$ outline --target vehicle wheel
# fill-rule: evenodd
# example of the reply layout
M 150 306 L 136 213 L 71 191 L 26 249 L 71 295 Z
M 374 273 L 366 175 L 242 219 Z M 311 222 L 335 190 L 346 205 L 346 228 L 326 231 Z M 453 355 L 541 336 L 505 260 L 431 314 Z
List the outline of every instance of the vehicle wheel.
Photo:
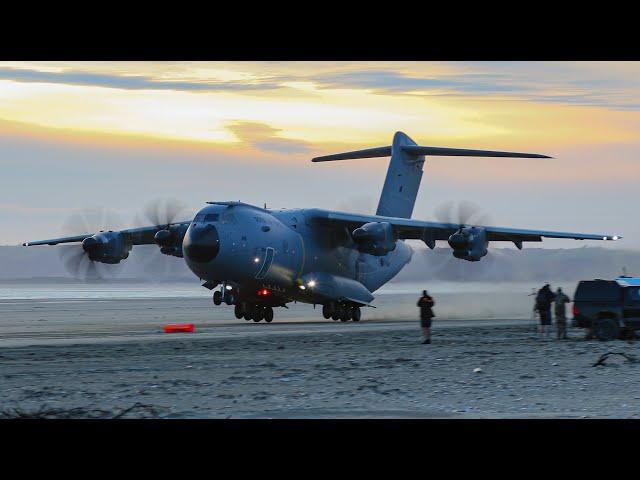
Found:
M 332 310 L 332 314 L 331 316 L 332 320 L 337 321 L 340 319 L 342 309 L 340 305 L 335 305 Z
M 602 341 L 607 341 L 617 339 L 620 333 L 620 329 L 618 323 L 613 319 L 600 319 L 596 324 L 594 333 L 597 338 Z
M 325 304 L 324 306 L 323 304 L 322 313 L 324 318 L 327 319 L 331 318 L 333 313 L 332 311 L 331 304 Z
M 264 318 L 267 323 L 271 323 L 273 319 L 274 315 L 273 308 L 271 307 L 266 307 L 264 311 Z
M 340 321 L 342 322 L 346 322 L 350 320 L 351 316 L 351 308 L 346 306 L 341 307 L 341 312 Z
M 234 294 L 227 294 L 224 296 L 224 300 L 227 305 L 232 305 L 235 303 L 235 299 L 233 295 Z
M 222 302 L 222 293 L 218 290 L 213 293 L 213 301 L 215 305 L 220 305 Z
M 234 313 L 236 318 L 239 319 L 243 318 L 244 314 L 243 304 L 236 304 L 234 309 Z
M 355 307 L 352 312 L 352 313 L 351 317 L 352 321 L 356 322 L 360 321 L 361 317 L 361 311 L 360 307 Z

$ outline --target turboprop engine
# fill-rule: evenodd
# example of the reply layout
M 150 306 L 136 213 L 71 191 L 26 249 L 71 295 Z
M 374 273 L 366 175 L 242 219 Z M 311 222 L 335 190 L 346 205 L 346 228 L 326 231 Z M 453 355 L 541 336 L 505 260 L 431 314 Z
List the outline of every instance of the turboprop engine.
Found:
M 86 253 L 90 260 L 102 263 L 111 264 L 116 264 L 127 258 L 132 247 L 131 243 L 127 241 L 122 233 L 110 231 L 100 232 L 92 236 L 85 238 L 82 242 L 82 248 Z
M 182 241 L 186 232 L 187 226 L 167 226 L 167 227 L 155 233 L 154 240 L 159 247 L 162 254 L 179 257 L 183 257 L 182 248 Z
M 461 227 L 458 231 L 449 237 L 448 242 L 452 248 L 454 257 L 470 261 L 478 261 L 487 254 L 487 249 L 488 243 L 486 239 L 486 233 L 485 229 L 477 227 Z
M 394 234 L 392 225 L 387 222 L 371 222 L 363 225 L 352 232 L 352 237 L 354 241 L 358 246 L 358 251 L 377 256 L 383 256 L 396 249 L 396 239 Z

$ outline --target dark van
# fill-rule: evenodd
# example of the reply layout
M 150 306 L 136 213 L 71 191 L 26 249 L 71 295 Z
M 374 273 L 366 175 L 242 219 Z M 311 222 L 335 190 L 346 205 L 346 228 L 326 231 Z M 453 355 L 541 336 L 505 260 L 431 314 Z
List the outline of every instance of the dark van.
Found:
M 620 338 L 635 338 L 635 331 L 640 329 L 640 279 L 622 276 L 612 280 L 598 280 L 580 281 L 574 294 L 573 317 L 573 325 L 587 330 L 587 338 L 595 337 L 604 341 Z

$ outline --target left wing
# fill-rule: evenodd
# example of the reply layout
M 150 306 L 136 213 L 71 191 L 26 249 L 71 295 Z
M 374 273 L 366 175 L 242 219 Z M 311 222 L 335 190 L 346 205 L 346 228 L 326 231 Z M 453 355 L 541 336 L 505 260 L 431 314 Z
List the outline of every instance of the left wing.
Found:
M 424 221 L 404 218 L 354 214 L 318 209 L 305 210 L 305 214 L 310 221 L 329 226 L 345 228 L 352 230 L 370 222 L 389 222 L 392 226 L 397 239 L 414 239 L 423 241 L 432 249 L 436 240 L 446 240 L 460 229 L 462 225 L 456 224 Z M 476 225 L 465 225 L 479 227 L 485 230 L 487 241 L 506 241 L 513 242 L 518 248 L 522 248 L 522 242 L 541 242 L 543 237 L 548 238 L 560 238 L 580 240 L 618 240 L 623 236 L 612 234 L 593 234 L 521 229 Z

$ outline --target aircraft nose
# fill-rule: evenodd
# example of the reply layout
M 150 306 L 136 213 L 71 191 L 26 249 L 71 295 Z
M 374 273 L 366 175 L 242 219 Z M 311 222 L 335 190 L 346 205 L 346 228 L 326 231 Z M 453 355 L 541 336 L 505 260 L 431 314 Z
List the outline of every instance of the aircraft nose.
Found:
M 214 226 L 210 224 L 202 225 L 197 225 L 193 224 L 188 230 L 183 241 L 183 245 L 184 255 L 195 262 L 202 263 L 207 263 L 215 258 L 219 251 L 220 245 L 218 232 Z

